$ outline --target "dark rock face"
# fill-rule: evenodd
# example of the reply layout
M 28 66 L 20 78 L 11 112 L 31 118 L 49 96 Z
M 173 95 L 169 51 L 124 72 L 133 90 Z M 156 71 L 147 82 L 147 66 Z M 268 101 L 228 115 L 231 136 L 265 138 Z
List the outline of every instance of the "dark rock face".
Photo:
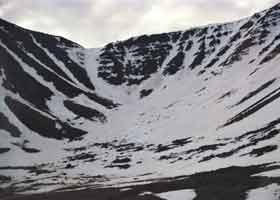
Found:
M 279 98 L 280 96 L 280 88 L 278 88 L 274 90 L 261 99 L 251 105 L 237 114 L 226 122 L 224 125 L 225 126 L 227 126 L 239 121 L 240 121 L 248 117 L 264 107 L 268 105 Z
M 0 30 L 0 37 L 6 46 L 11 49 L 19 55 L 21 51 L 22 52 L 29 53 L 31 54 L 42 63 L 49 67 L 56 73 L 68 80 L 73 82 L 69 76 L 52 60 L 40 46 L 41 46 L 51 53 L 56 59 L 63 63 L 72 74 L 83 84 L 90 89 L 94 89 L 94 87 L 90 81 L 86 72 L 81 66 L 70 58 L 66 50 L 70 48 L 83 48 L 77 44 L 62 37 L 55 37 L 51 35 L 41 33 L 27 30 L 19 27 L 13 24 L 7 22 L 3 20 L 0 21 L 0 26 L 4 27 L 4 30 Z M 32 60 L 25 55 L 26 56 L 25 60 L 27 59 Z M 34 58 L 33 61 L 29 61 L 34 63 Z
M 247 140 L 248 142 L 239 146 L 232 150 L 217 154 L 211 154 L 210 156 L 204 157 L 201 161 L 201 162 L 208 161 L 214 158 L 226 158 L 235 154 L 246 148 L 254 146 L 263 141 L 265 141 L 273 138 L 277 136 L 280 132 L 276 127 L 280 122 L 280 119 L 276 119 L 265 126 L 261 128 L 247 132 L 238 137 L 234 138 L 234 143 Z M 268 145 L 270 146 L 254 149 L 248 154 L 244 154 L 243 156 L 245 155 L 249 155 L 253 156 L 255 155 L 260 156 L 268 152 L 269 152 L 273 151 L 277 149 L 277 145 Z
M 167 65 L 168 67 L 164 69 L 163 74 L 165 75 L 169 74 L 167 75 L 172 75 L 174 74 L 182 68 L 184 67 L 182 66 L 185 58 L 185 53 L 180 51 L 177 55 L 173 58 L 172 59 Z
M 146 89 L 140 91 L 140 98 L 143 98 L 149 95 L 153 92 L 153 89 L 144 90 Z
M 271 85 L 277 80 L 275 79 L 271 79 L 273 80 L 268 81 L 259 87 L 255 90 L 249 93 L 245 96 L 239 101 L 233 106 L 237 106 L 243 103 L 249 99 L 253 97 L 262 91 L 267 88 Z
M 4 76 L 3 84 L 2 86 L 8 90 L 13 91 L 11 92 L 17 93 L 23 98 L 35 105 L 39 108 L 43 109 L 47 109 L 45 102 L 48 99 L 53 95 L 53 92 L 48 88 L 40 83 L 33 77 L 25 72 L 17 61 L 15 61 L 13 57 L 1 46 L 0 47 L 0 57 L 5 59 L 1 62 L 4 62 L 0 65 L 0 69 L 1 69 Z M 26 88 L 30 88 L 27 91 Z
M 199 47 L 199 51 L 196 53 L 195 54 L 194 60 L 193 61 L 189 67 L 192 69 L 193 69 L 202 64 L 202 62 L 204 59 L 206 55 L 205 46 L 205 38 L 204 38 Z
M 38 75 L 43 78 L 46 83 L 54 85 L 55 89 L 70 98 L 83 94 L 105 106 L 114 107 L 113 103 L 91 92 L 81 90 L 71 78 L 64 72 L 62 68 L 55 63 L 45 51 L 47 51 L 66 67 L 68 68 L 75 78 L 91 90 L 94 90 L 94 87 L 90 81 L 84 68 L 83 68 L 70 58 L 67 52 L 68 48 L 83 48 L 75 43 L 74 43 L 63 38 L 52 36 L 45 34 L 26 30 L 4 21 L 0 21 L 0 23 L 4 28 L 0 30 L 0 37 L 3 45 L 0 45 L 0 55 L 3 60 L 0 69 L 4 76 L 3 87 L 15 93 L 19 93 L 21 97 L 25 99 L 38 107 L 38 108 L 47 110 L 46 104 L 46 100 L 49 100 L 55 93 L 48 86 L 39 82 L 36 76 L 32 75 L 26 71 L 29 67 L 35 70 Z
M 65 107 L 72 111 L 74 113 L 79 117 L 83 117 L 90 120 L 95 121 L 99 121 L 103 123 L 106 122 L 106 116 L 102 113 L 92 108 L 90 108 L 86 106 L 78 104 L 69 100 L 65 100 L 64 103 Z
M 258 148 L 254 148 L 249 154 L 252 156 L 258 157 L 270 152 L 274 151 L 278 149 L 278 146 L 276 145 L 269 145 L 264 147 Z
M 96 160 L 96 154 L 88 153 L 81 153 L 74 156 L 71 156 L 67 158 L 69 161 L 82 160 L 85 162 L 92 162 Z
M 47 114 L 48 113 L 43 114 L 28 106 L 10 97 L 6 97 L 5 99 L 5 103 L 7 104 L 9 108 L 22 123 L 33 131 L 45 137 L 57 139 L 61 139 L 66 138 L 72 140 L 79 137 L 87 133 L 86 132 L 72 127 L 66 123 L 63 122 L 58 119 L 53 119 L 53 117 Z
M 10 148 L 0 148 L 0 154 L 2 154 L 10 151 Z
M 100 65 L 98 71 L 98 75 L 109 83 L 116 85 L 126 84 L 127 85 L 136 85 L 149 78 L 151 74 L 158 73 L 164 61 L 169 60 L 166 65 L 162 73 L 165 75 L 173 75 L 180 70 L 184 68 L 189 68 L 193 70 L 198 67 L 202 67 L 206 70 L 218 64 L 221 67 L 228 66 L 241 61 L 249 54 L 252 47 L 263 45 L 271 33 L 269 27 L 274 26 L 278 23 L 279 10 L 269 12 L 255 15 L 248 19 L 243 21 L 238 30 L 236 31 L 232 24 L 215 25 L 202 28 L 196 28 L 185 31 L 181 31 L 148 36 L 144 35 L 119 42 L 109 44 L 103 48 L 99 59 Z M 275 37 L 275 41 L 269 46 L 263 48 L 262 52 L 267 54 L 260 63 L 268 62 L 279 54 L 277 45 L 273 50 L 269 48 L 279 39 Z M 188 64 L 184 65 L 184 60 L 188 60 Z M 175 55 L 170 54 L 175 50 Z
M 70 58 L 66 50 L 69 48 L 73 48 L 74 47 L 79 48 L 83 48 L 82 47 L 70 41 L 63 38 L 56 38 L 52 36 L 48 37 L 47 38 L 45 34 L 34 34 L 34 38 L 45 48 L 49 50 L 53 55 L 55 55 L 58 60 L 63 62 L 73 75 L 77 78 L 79 82 L 83 84 L 90 89 L 94 90 L 94 87 L 89 78 L 84 68 L 83 68 L 77 63 Z
M 7 131 L 11 136 L 16 137 L 20 137 L 22 133 L 19 130 L 16 126 L 12 124 L 4 114 L 0 112 L 0 131 L 1 129 Z
M 131 159 L 126 157 L 124 158 L 117 158 L 112 162 L 115 163 L 127 163 L 131 161 Z
M 169 45 L 170 37 L 168 34 L 160 34 L 158 35 L 152 35 L 150 36 L 144 35 L 137 38 L 132 38 L 123 42 L 111 43 L 104 47 L 100 56 L 100 65 L 98 71 L 98 76 L 101 77 L 108 82 L 115 85 L 119 85 L 124 83 L 128 85 L 140 84 L 144 80 L 148 78 L 159 69 L 169 52 L 171 48 L 170 43 Z M 130 59 L 128 55 L 132 55 L 131 56 L 136 59 Z
M 109 109 L 113 108 L 118 105 L 109 99 L 103 98 L 94 92 L 94 87 L 88 76 L 86 71 L 83 66 L 84 60 L 83 47 L 64 38 L 27 30 L 0 19 L 0 55 L 1 59 L 0 70 L 0 83 L 3 90 L 11 92 L 13 96 L 3 96 L 6 105 L 19 120 L 25 126 L 43 136 L 58 139 L 67 138 L 71 140 L 79 137 L 85 134 L 86 132 L 72 127 L 66 122 L 55 115 L 54 111 L 50 109 L 49 103 L 54 96 L 60 96 L 62 102 L 64 98 L 69 99 L 84 95 L 94 102 Z M 92 109 L 70 100 L 67 100 L 59 106 L 64 106 L 76 114 L 94 121 L 106 122 L 106 116 L 102 113 L 92 108 Z M 17 127 L 1 112 L 0 117 L 0 128 L 8 132 L 14 137 L 20 137 L 21 134 Z M 77 50 L 77 59 L 71 57 L 69 51 Z M 22 149 L 28 152 L 34 152 L 37 150 L 29 149 Z M 58 125 L 64 127 L 60 130 L 54 126 Z M 20 99 L 12 97 L 18 95 Z

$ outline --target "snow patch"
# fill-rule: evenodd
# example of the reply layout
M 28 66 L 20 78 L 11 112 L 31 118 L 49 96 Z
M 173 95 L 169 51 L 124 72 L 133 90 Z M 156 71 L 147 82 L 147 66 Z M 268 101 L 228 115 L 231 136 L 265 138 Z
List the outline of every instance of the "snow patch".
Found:
M 188 189 L 184 189 L 186 190 L 180 190 L 168 192 L 160 193 L 156 194 L 156 196 L 157 196 L 164 199 L 169 200 L 192 200 L 196 197 L 196 193 L 192 190 Z
M 259 188 L 255 189 L 248 192 L 247 200 L 279 200 L 280 198 L 280 186 L 277 184 L 273 184 L 266 186 L 267 187 Z

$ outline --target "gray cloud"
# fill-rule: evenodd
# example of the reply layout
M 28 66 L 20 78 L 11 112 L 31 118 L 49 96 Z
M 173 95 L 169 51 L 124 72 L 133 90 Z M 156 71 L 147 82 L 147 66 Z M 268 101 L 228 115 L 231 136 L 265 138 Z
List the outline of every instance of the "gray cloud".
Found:
M 128 38 L 135 35 L 165 32 L 177 30 L 183 30 L 193 26 L 204 25 L 210 23 L 217 23 L 234 20 L 251 15 L 256 12 L 267 8 L 278 2 L 275 0 L 211 0 L 133 0 L 0 0 L 0 17 L 27 28 L 57 35 L 61 35 L 89 47 L 101 46 L 109 42 Z

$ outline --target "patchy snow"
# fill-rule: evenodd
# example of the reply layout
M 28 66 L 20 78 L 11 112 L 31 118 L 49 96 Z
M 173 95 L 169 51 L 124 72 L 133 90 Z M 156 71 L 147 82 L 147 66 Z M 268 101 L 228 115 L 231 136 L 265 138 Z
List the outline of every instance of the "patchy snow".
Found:
M 280 169 L 275 169 L 277 170 L 273 170 L 261 173 L 254 175 L 255 176 L 259 176 L 274 177 L 280 177 Z
M 139 196 L 143 196 L 148 195 L 154 194 L 153 193 L 149 191 L 147 191 L 140 193 Z
M 183 190 L 180 190 L 167 192 L 161 193 L 156 194 L 156 196 L 157 196 L 166 200 L 192 200 L 196 197 L 196 193 L 192 190 L 187 189 Z
M 280 186 L 276 184 L 272 184 L 265 187 L 261 188 L 259 188 L 255 189 L 248 192 L 247 200 L 279 200 L 280 198 Z
M 128 188 L 124 188 L 120 189 L 121 192 L 128 191 L 132 189 L 133 188 L 126 187 Z

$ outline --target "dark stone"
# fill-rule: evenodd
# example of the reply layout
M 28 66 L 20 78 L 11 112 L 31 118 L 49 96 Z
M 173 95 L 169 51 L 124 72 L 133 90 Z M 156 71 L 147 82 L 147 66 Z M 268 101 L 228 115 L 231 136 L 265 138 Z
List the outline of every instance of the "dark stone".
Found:
M 117 158 L 111 163 L 127 163 L 131 161 L 131 159 L 127 157 L 123 158 Z
M 81 105 L 69 100 L 65 100 L 64 103 L 65 107 L 67 108 L 78 116 L 81 117 L 83 117 L 90 120 L 95 121 L 99 121 L 103 123 L 107 121 L 106 116 L 102 113 L 98 111 L 95 109 L 87 107 L 88 106 Z
M 17 127 L 10 122 L 9 121 L 7 117 L 2 113 L 0 111 L 0 129 L 4 130 L 8 132 L 9 132 L 12 137 L 20 137 L 22 133 L 21 133 Z
M 168 66 L 164 69 L 163 74 L 164 75 L 172 75 L 176 73 L 178 71 L 183 68 L 183 65 L 185 57 L 185 53 L 181 51 L 177 53 L 171 60 L 167 65 Z
M 0 148 L 0 154 L 6 153 L 10 151 L 10 148 Z
M 254 148 L 250 153 L 249 151 L 249 155 L 253 156 L 258 157 L 270 152 L 277 150 L 278 146 L 276 145 L 269 145 L 264 147 L 258 148 Z
M 153 89 L 150 89 L 146 90 L 144 89 L 140 91 L 140 98 L 143 98 L 149 95 L 153 92 Z

